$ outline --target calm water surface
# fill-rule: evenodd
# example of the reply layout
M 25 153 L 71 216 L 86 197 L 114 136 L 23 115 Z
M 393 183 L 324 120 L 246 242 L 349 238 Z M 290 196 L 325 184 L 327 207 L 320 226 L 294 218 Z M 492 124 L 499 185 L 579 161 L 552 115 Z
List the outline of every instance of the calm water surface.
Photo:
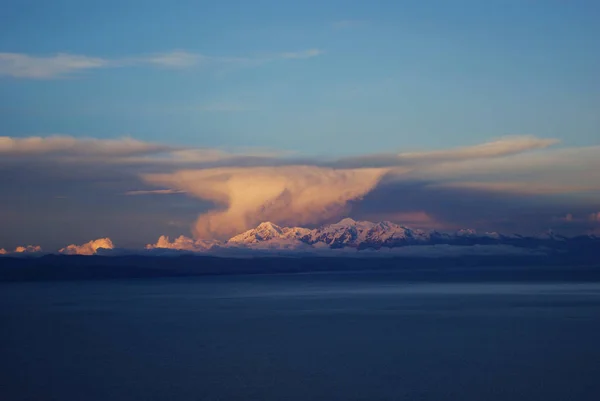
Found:
M 406 283 L 385 275 L 295 275 L 148 280 L 14 284 L 0 285 L 0 400 L 112 401 L 127 400 L 508 400 L 600 400 L 600 283 Z

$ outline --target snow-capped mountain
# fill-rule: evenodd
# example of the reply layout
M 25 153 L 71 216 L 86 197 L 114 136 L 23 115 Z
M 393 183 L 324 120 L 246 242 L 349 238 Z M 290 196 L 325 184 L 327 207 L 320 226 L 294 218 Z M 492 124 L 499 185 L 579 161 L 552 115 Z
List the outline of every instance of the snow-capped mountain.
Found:
M 400 244 L 408 244 L 421 243 L 429 240 L 429 235 L 425 232 L 420 230 L 416 230 L 386 221 L 377 223 L 365 221 L 356 221 L 350 218 L 346 218 L 337 223 L 326 225 L 311 231 L 309 235 L 304 237 L 303 241 L 312 244 L 320 242 L 328 245 L 332 248 L 351 247 L 362 249 L 363 248 L 378 248 L 382 246 L 392 246 Z
M 255 248 L 293 249 L 307 246 L 307 244 L 301 240 L 312 232 L 310 229 L 298 227 L 281 227 L 270 222 L 264 222 L 255 228 L 242 233 L 231 238 L 226 242 L 226 246 L 243 246 Z
M 523 248 L 536 249 L 542 247 L 549 249 L 560 250 L 586 249 L 590 247 L 600 247 L 600 238 L 592 235 L 575 237 L 570 238 L 549 233 L 539 236 L 504 235 L 493 232 L 480 233 L 471 229 L 464 229 L 451 233 L 415 229 L 387 221 L 380 222 L 356 221 L 350 218 L 346 218 L 338 222 L 312 229 L 300 227 L 283 227 L 271 222 L 264 222 L 254 228 L 237 235 L 224 242 L 213 240 L 194 239 L 183 236 L 176 238 L 172 241 L 166 236 L 161 236 L 156 244 L 147 244 L 146 249 L 155 251 L 167 249 L 181 251 L 208 253 L 250 250 L 254 249 L 265 250 L 299 251 L 306 252 L 345 248 L 350 252 L 354 250 L 377 250 L 419 245 L 466 246 L 478 246 L 501 245 Z
M 507 236 L 492 232 L 479 233 L 472 229 L 464 229 L 451 233 L 444 233 L 433 230 L 427 231 L 412 228 L 386 221 L 377 223 L 366 221 L 356 221 L 350 218 L 346 218 L 336 223 L 324 225 L 314 229 L 298 227 L 282 227 L 270 222 L 262 223 L 257 227 L 235 236 L 228 240 L 222 247 L 238 247 L 258 249 L 302 249 L 353 248 L 358 250 L 367 249 L 393 248 L 411 245 L 498 245 L 502 244 L 520 247 L 533 248 L 566 241 L 565 237 L 551 235 L 532 237 L 513 235 Z M 593 236 L 569 239 L 569 243 L 576 241 L 597 241 Z

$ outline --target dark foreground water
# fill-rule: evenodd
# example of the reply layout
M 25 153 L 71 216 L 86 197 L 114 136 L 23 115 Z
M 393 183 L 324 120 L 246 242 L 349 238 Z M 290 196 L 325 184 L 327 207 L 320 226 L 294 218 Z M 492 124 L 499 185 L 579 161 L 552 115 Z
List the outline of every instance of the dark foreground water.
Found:
M 86 282 L 10 284 L 0 286 L 0 400 L 112 401 L 127 400 L 472 400 L 566 400 L 600 400 L 600 283 L 408 283 L 393 279 L 393 275 L 330 274 Z

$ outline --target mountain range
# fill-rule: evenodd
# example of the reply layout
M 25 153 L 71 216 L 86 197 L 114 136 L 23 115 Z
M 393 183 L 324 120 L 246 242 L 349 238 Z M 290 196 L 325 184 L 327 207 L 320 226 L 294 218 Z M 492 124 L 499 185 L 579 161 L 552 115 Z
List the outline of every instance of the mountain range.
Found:
M 493 232 L 480 233 L 471 229 L 462 229 L 453 233 L 445 233 L 434 230 L 428 231 L 416 229 L 386 221 L 376 223 L 367 221 L 356 221 L 350 218 L 346 218 L 336 223 L 324 225 L 314 229 L 299 227 L 282 227 L 270 222 L 264 222 L 254 228 L 233 237 L 223 243 L 214 242 L 211 247 L 237 247 L 257 249 L 308 249 L 312 248 L 325 249 L 353 248 L 357 250 L 371 249 L 392 248 L 414 245 L 508 245 L 519 247 L 534 248 L 547 246 L 553 248 L 581 243 L 597 243 L 600 247 L 600 238 L 593 235 L 588 235 L 576 237 L 565 237 L 548 232 L 538 236 L 504 235 Z M 202 248 L 207 248 L 205 242 Z

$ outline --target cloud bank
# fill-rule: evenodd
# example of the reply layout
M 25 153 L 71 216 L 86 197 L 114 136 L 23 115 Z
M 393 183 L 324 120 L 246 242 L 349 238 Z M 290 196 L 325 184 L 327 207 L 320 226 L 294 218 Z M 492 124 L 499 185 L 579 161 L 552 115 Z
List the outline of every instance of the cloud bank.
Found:
M 600 203 L 600 146 L 581 148 L 548 148 L 557 141 L 529 136 L 512 136 L 465 148 L 424 152 L 395 152 L 330 159 L 303 157 L 289 153 L 263 150 L 231 152 L 220 149 L 180 147 L 125 138 L 104 140 L 56 135 L 47 137 L 0 137 L 0 199 L 4 206 L 0 216 L 6 229 L 0 240 L 7 249 L 25 241 L 42 242 L 25 234 L 40 231 L 40 224 L 47 222 L 45 230 L 54 232 L 66 221 L 81 230 L 83 239 L 108 235 L 121 243 L 129 240 L 136 229 L 144 235 L 133 240 L 145 245 L 159 235 L 170 236 L 160 240 L 155 247 L 191 249 L 201 246 L 198 239 L 227 238 L 266 221 L 288 226 L 309 226 L 329 222 L 344 216 L 380 221 L 387 220 L 419 228 L 456 230 L 465 227 L 486 231 L 537 233 L 555 227 L 570 234 L 596 229 Z M 195 239 L 189 244 L 179 237 L 187 220 Z M 555 217 L 573 215 L 571 222 Z M 174 220 L 183 222 L 176 227 L 168 223 Z M 89 215 L 91 204 L 96 213 Z

